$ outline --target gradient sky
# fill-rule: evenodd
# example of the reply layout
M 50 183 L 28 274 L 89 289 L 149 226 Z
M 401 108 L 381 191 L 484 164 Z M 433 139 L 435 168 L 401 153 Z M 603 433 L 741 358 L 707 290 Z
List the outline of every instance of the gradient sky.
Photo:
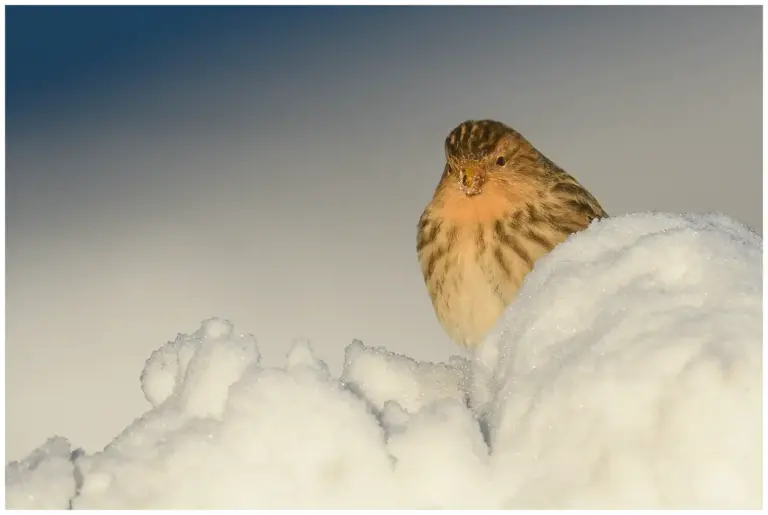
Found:
M 415 258 L 415 225 L 442 171 L 444 137 L 465 118 L 497 118 L 520 130 L 536 147 L 587 185 L 611 215 L 639 211 L 723 211 L 762 233 L 761 11 L 756 7 L 724 7 L 270 8 L 6 7 L 7 459 L 18 459 L 56 432 L 93 451 L 147 408 L 137 379 L 151 351 L 214 315 L 232 319 L 238 331 L 256 334 L 267 363 L 280 363 L 293 338 L 306 336 L 335 372 L 341 368 L 343 348 L 355 338 L 421 359 L 443 360 L 457 352 L 436 322 Z

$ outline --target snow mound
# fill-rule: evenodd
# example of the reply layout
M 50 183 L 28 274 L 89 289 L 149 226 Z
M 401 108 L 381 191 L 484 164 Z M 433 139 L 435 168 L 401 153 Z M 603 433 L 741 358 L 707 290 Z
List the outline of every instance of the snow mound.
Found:
M 306 341 L 295 342 L 283 368 L 263 368 L 254 336 L 237 334 L 230 322 L 210 318 L 192 335 L 181 335 L 152 354 L 141 376 L 141 386 L 152 408 L 123 431 L 101 453 L 74 455 L 65 439 L 52 439 L 23 461 L 6 465 L 7 507 L 119 509 L 342 508 L 755 508 L 761 507 L 762 239 L 739 224 L 721 215 L 637 214 L 603 220 L 569 239 L 537 263 L 517 297 L 471 359 L 454 357 L 447 363 L 423 363 L 357 342 L 347 346 L 342 377 L 334 378 Z
M 760 507 L 761 487 L 762 240 L 753 233 L 724 216 L 684 216 L 638 214 L 604 221 L 566 242 L 539 262 L 511 308 L 504 314 L 478 354 L 473 402 L 488 422 L 498 480 L 509 489 L 512 507 L 583 508 L 722 508 L 746 505 Z
M 66 509 L 76 493 L 76 482 L 75 469 L 72 461 L 73 453 L 69 442 L 61 437 L 51 437 L 45 443 L 20 462 L 12 462 L 6 468 L 6 503 L 9 509 Z

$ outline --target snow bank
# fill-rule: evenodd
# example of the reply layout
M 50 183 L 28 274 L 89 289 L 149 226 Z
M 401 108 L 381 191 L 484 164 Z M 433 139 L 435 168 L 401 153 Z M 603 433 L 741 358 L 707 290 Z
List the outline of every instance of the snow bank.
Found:
M 565 508 L 693 508 L 760 507 L 762 493 L 761 365 L 762 361 L 762 240 L 735 222 L 722 216 L 634 215 L 603 221 L 579 237 L 568 240 L 538 265 L 479 353 L 473 402 L 489 423 L 496 470 L 494 480 L 507 486 L 510 506 Z
M 604 220 L 566 241 L 541 261 L 472 360 L 455 357 L 447 364 L 422 363 L 356 342 L 347 347 L 342 377 L 334 378 L 305 341 L 296 342 L 281 369 L 261 367 L 255 338 L 237 334 L 229 322 L 212 318 L 192 335 L 182 335 L 152 354 L 141 376 L 141 386 L 152 408 L 97 454 L 73 453 L 66 439 L 52 439 L 25 460 L 6 467 L 7 507 L 12 508 L 208 508 L 754 508 L 761 507 L 761 454 L 762 239 L 725 216 L 639 214 Z
M 10 463 L 6 468 L 6 504 L 9 509 L 64 509 L 68 507 L 70 500 L 76 495 L 76 483 L 75 470 L 72 460 L 74 456 L 69 443 L 66 439 L 59 437 L 52 437 L 22 461 Z

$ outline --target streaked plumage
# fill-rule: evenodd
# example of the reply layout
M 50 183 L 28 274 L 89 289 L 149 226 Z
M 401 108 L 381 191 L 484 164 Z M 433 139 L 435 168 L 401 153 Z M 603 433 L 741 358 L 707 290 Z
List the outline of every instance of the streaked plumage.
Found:
M 587 227 L 592 220 L 608 216 L 594 197 L 573 178 L 544 156 L 516 131 L 500 122 L 490 120 L 470 121 L 458 125 L 445 140 L 446 164 L 440 181 L 418 224 L 417 251 L 421 269 L 438 319 L 452 340 L 464 347 L 475 347 L 515 296 L 524 278 L 538 259 L 571 234 Z

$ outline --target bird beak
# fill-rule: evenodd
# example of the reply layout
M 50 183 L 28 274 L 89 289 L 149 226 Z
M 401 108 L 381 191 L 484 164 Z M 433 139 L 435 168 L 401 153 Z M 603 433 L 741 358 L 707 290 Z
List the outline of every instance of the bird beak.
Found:
M 484 180 L 483 174 L 476 168 L 470 168 L 461 168 L 459 171 L 459 184 L 463 192 L 469 196 L 478 194 L 481 190 Z

